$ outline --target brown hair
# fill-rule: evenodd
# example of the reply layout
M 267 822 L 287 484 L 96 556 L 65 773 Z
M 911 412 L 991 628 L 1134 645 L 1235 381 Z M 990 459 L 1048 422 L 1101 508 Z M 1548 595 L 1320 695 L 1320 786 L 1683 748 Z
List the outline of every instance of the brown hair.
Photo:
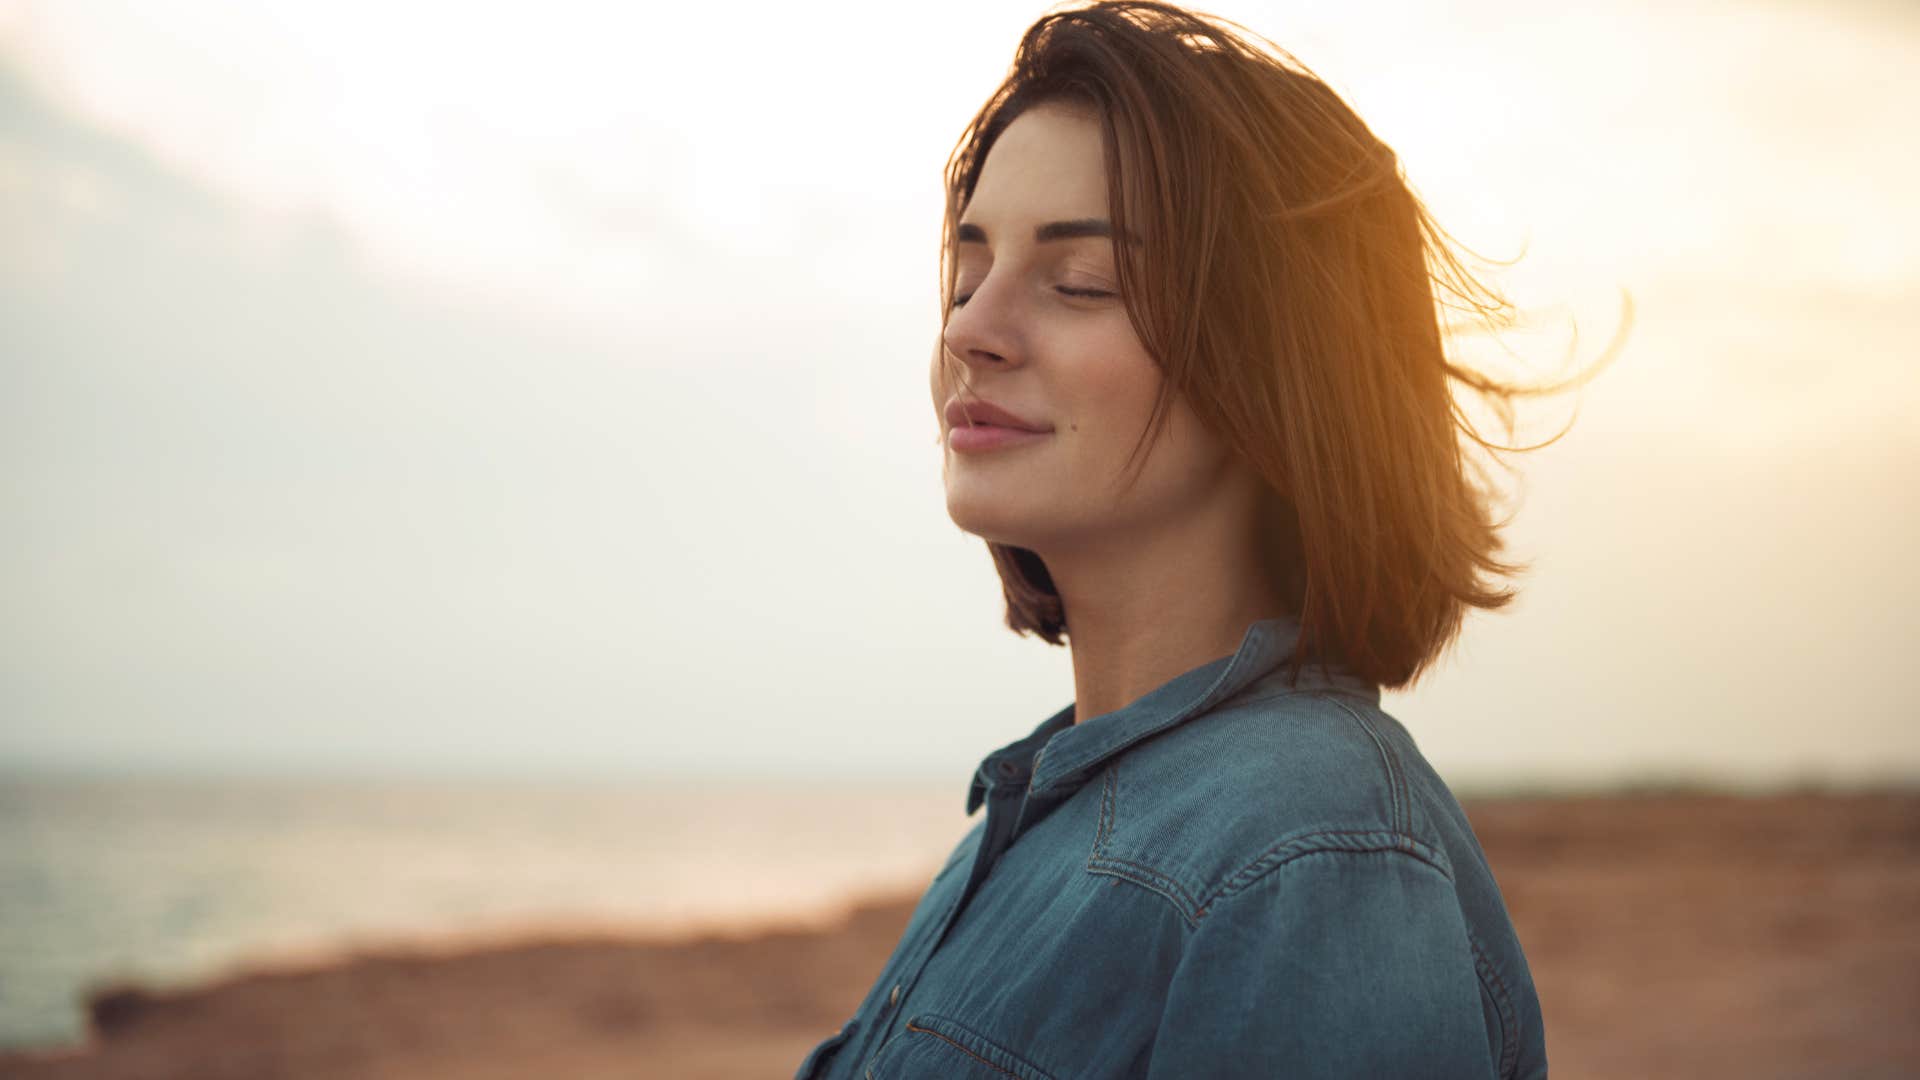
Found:
M 941 311 L 953 310 L 955 230 L 995 140 L 1020 112 L 1046 99 L 1091 107 L 1103 129 L 1113 233 L 1138 238 L 1137 248 L 1116 245 L 1120 293 L 1138 337 L 1166 377 L 1136 454 L 1163 428 L 1170 394 L 1182 393 L 1201 421 L 1254 466 L 1274 492 L 1267 534 L 1272 566 L 1303 629 L 1292 664 L 1333 662 L 1386 687 L 1409 685 L 1458 635 L 1467 607 L 1500 608 L 1515 594 L 1498 580 L 1519 573 L 1522 564 L 1502 560 L 1491 485 L 1461 439 L 1503 451 L 1477 434 L 1449 379 L 1480 392 L 1512 436 L 1512 397 L 1556 392 L 1584 381 L 1599 369 L 1556 384 L 1519 387 L 1458 365 L 1447 356 L 1438 310 L 1443 289 L 1489 321 L 1509 321 L 1510 305 L 1467 272 L 1401 173 L 1398 159 L 1329 87 L 1285 51 L 1233 22 L 1162 3 L 1116 0 L 1044 15 L 1025 32 L 1005 80 L 965 129 L 947 165 Z M 1032 550 L 988 541 L 1004 590 L 1009 628 L 1060 644 L 1068 617 L 1042 559 Z

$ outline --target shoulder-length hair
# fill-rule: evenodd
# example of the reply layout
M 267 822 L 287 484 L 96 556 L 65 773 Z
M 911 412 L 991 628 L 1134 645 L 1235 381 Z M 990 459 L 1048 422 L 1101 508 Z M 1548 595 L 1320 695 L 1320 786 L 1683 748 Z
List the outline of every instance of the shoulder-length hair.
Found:
M 1521 564 L 1503 560 L 1490 483 L 1461 440 L 1500 450 L 1480 437 L 1452 390 L 1456 381 L 1484 395 L 1512 434 L 1512 396 L 1555 392 L 1591 376 L 1522 389 L 1450 361 L 1439 317 L 1443 289 L 1481 315 L 1497 317 L 1511 306 L 1467 272 L 1403 176 L 1397 158 L 1329 87 L 1288 53 L 1235 23 L 1161 3 L 1119 0 L 1045 14 L 1025 32 L 1006 77 L 964 131 L 946 166 L 942 330 L 955 292 L 955 230 L 994 142 L 1021 111 L 1049 99 L 1091 108 L 1103 129 L 1113 233 L 1139 242 L 1116 247 L 1119 290 L 1137 335 L 1166 377 L 1135 456 L 1163 429 L 1171 393 L 1182 392 L 1200 420 L 1257 470 L 1274 494 L 1266 535 L 1272 569 L 1302 627 L 1292 664 L 1332 662 L 1388 688 L 1411 683 L 1456 638 L 1468 607 L 1494 609 L 1509 603 Z M 988 541 L 1005 593 L 1008 627 L 1057 645 L 1070 632 L 1067 613 L 1040 556 L 1029 549 Z

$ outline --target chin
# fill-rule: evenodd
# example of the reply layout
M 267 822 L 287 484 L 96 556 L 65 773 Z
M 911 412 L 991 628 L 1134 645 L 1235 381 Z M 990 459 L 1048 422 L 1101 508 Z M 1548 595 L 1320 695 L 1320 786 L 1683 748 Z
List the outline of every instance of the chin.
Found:
M 957 492 L 950 487 L 947 496 L 947 511 L 954 524 L 964 531 L 989 541 L 1017 546 L 1027 546 L 1034 533 L 1031 503 L 986 491 Z

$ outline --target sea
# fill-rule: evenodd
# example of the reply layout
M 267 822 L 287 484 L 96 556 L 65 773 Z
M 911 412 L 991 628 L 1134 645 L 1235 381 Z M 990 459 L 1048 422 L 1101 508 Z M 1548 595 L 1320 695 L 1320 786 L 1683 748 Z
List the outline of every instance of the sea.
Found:
M 580 932 L 681 933 L 767 922 L 824 926 L 858 895 L 919 890 L 977 819 L 965 816 L 966 775 L 942 783 L 693 779 L 569 782 L 0 776 L 0 1047 L 51 1047 L 85 1039 L 87 992 L 127 980 L 162 989 L 265 966 L 304 963 L 382 946 L 453 946 Z

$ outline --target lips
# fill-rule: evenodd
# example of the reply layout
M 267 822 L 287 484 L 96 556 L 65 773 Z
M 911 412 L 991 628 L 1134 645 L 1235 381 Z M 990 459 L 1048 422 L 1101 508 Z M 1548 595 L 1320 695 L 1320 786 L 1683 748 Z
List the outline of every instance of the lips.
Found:
M 1029 420 L 994 403 L 981 399 L 963 401 L 956 396 L 947 403 L 944 413 L 949 426 L 954 428 L 971 427 L 995 427 L 1034 432 L 1047 432 L 1053 430 L 1052 425 Z

